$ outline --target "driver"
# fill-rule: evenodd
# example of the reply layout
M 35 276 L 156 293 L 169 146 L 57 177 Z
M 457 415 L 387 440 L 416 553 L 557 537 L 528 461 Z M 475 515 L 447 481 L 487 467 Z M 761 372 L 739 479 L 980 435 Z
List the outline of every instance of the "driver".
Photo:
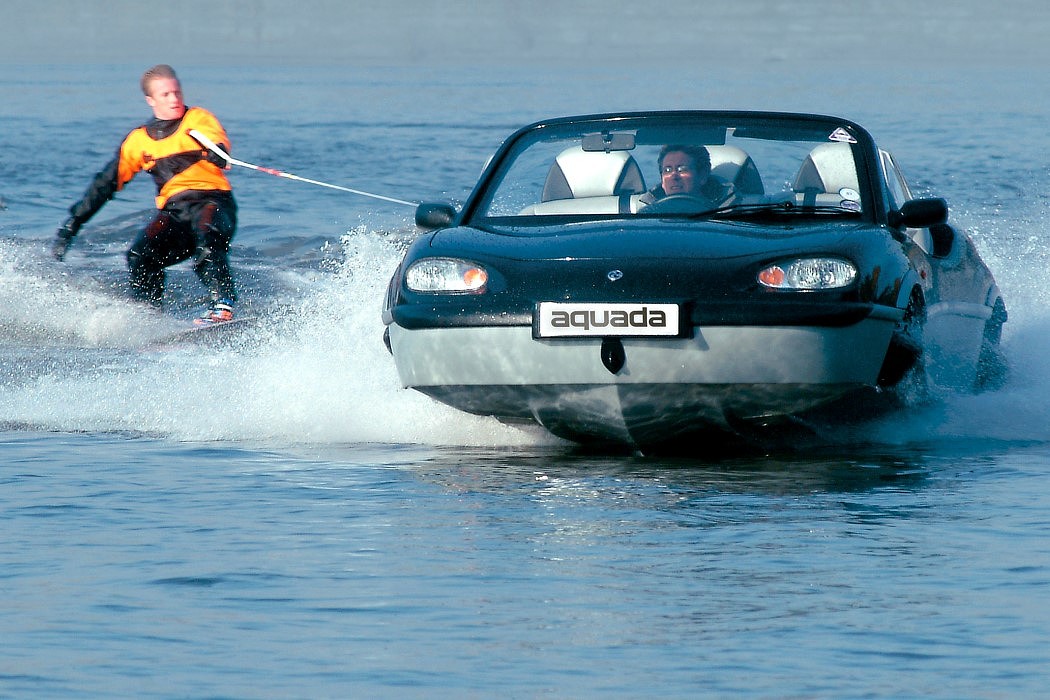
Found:
M 680 195 L 694 198 L 703 202 L 703 208 L 716 208 L 724 205 L 731 201 L 735 194 L 733 186 L 711 177 L 711 163 L 709 151 L 703 146 L 689 145 L 666 145 L 661 150 L 658 157 L 658 162 L 661 184 L 641 196 L 640 201 L 641 205 L 648 205 L 670 196 Z

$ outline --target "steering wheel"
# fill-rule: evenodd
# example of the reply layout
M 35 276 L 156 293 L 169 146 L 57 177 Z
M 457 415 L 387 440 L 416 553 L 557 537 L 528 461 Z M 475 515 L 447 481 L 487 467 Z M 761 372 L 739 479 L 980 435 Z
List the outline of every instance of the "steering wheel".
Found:
M 714 206 L 708 198 L 689 194 L 672 194 L 655 201 L 639 210 L 639 213 L 696 213 L 709 210 Z

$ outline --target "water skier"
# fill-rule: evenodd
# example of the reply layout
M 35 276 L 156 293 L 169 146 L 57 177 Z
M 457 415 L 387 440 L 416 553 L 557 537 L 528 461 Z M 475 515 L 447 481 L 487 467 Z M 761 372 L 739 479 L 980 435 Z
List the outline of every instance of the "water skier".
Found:
M 166 268 L 193 257 L 193 269 L 210 293 L 210 306 L 195 323 L 205 325 L 232 320 L 236 296 L 228 259 L 229 246 L 236 230 L 237 206 L 224 171 L 231 165 L 188 135 L 192 129 L 201 132 L 229 153 L 229 140 L 218 118 L 203 108 L 185 106 L 180 82 L 171 66 L 161 64 L 148 69 L 141 78 L 141 87 L 154 118 L 128 134 L 112 160 L 97 173 L 82 198 L 70 208 L 70 217 L 61 225 L 52 247 L 52 255 L 61 262 L 79 229 L 140 171 L 151 173 L 157 188 L 156 215 L 136 238 L 127 253 L 131 291 L 135 298 L 156 307 L 162 306 Z

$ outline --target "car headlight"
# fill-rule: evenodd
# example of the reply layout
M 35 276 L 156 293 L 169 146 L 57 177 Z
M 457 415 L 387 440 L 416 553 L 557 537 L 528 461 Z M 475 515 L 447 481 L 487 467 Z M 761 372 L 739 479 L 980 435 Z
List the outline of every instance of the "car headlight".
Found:
M 483 267 L 469 261 L 452 258 L 427 258 L 415 262 L 406 270 L 405 279 L 408 288 L 416 292 L 439 292 L 480 293 L 485 290 L 488 279 L 488 273 Z
M 857 275 L 857 270 L 854 264 L 844 259 L 827 257 L 797 259 L 778 263 L 765 268 L 758 273 L 758 282 L 766 287 L 783 290 L 810 291 L 834 289 L 845 287 L 853 283 Z

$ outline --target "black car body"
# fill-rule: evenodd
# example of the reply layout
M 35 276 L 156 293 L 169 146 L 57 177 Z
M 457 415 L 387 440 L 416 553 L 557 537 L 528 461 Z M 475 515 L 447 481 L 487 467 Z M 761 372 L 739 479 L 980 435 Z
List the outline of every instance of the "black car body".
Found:
M 469 413 L 537 423 L 565 439 L 649 448 L 693 442 L 700 435 L 746 436 L 774 424 L 797 422 L 827 407 L 894 391 L 907 376 L 967 389 L 987 383 L 998 370 L 998 342 L 1007 311 L 994 280 L 968 237 L 948 223 L 944 199 L 915 199 L 895 162 L 860 125 L 838 117 L 764 112 L 696 111 L 592 115 L 543 121 L 521 129 L 503 142 L 460 212 L 445 204 L 420 204 L 416 223 L 430 230 L 414 242 L 390 281 L 384 312 L 387 338 L 403 384 Z M 674 170 L 656 171 L 663 152 L 701 145 L 711 162 L 703 193 L 669 196 L 656 186 Z

